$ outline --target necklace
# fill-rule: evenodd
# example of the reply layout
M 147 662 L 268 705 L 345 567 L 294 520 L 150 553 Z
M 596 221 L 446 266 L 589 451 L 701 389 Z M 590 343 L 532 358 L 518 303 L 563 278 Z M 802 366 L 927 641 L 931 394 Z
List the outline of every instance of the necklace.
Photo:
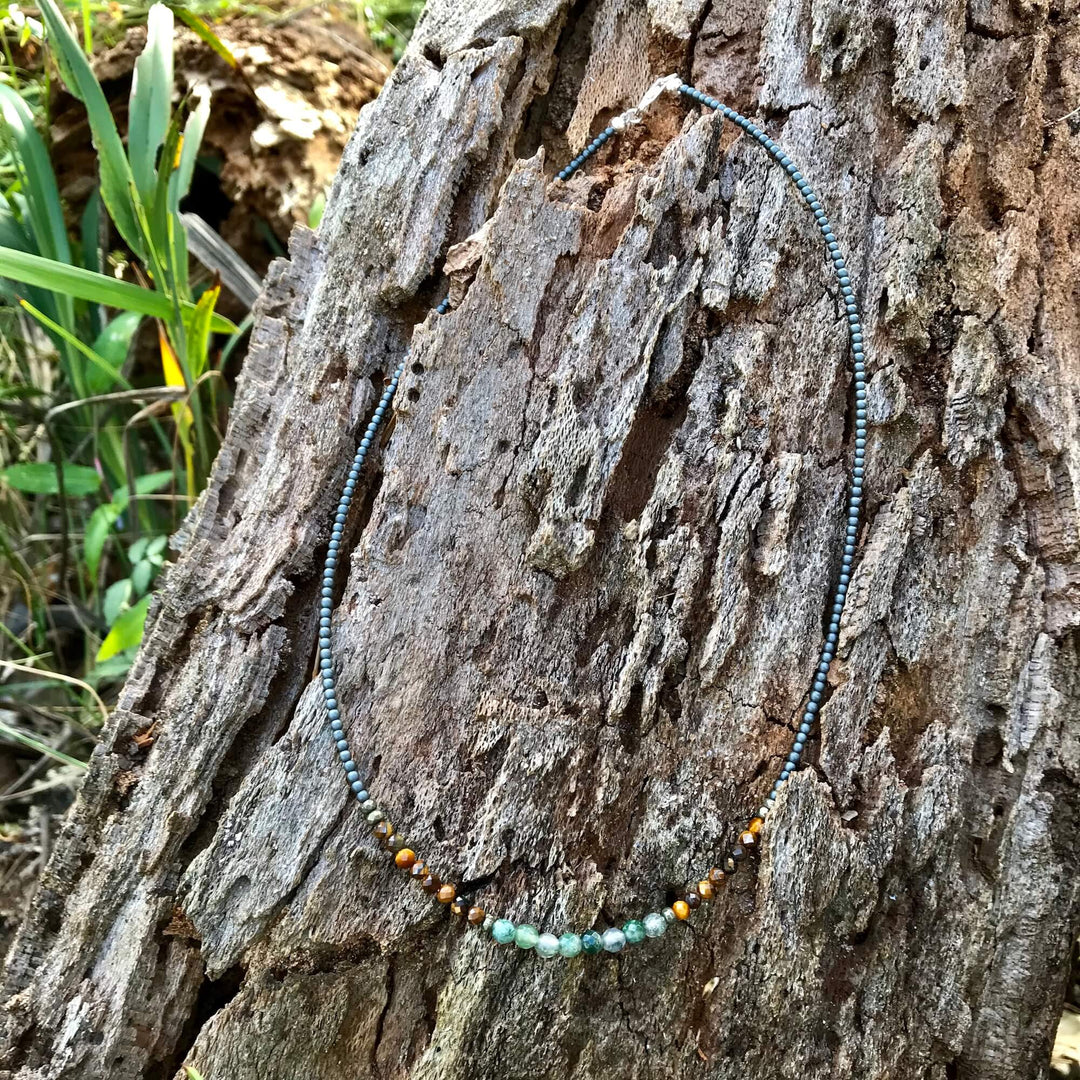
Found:
M 752 137 L 787 174 L 813 216 L 838 282 L 852 348 L 855 404 L 855 444 L 840 575 L 834 591 L 827 630 L 802 718 L 790 751 L 763 802 L 722 859 L 670 906 L 626 922 L 623 926 L 555 934 L 499 917 L 460 896 L 456 885 L 439 877 L 406 843 L 368 791 L 351 753 L 338 702 L 333 647 L 332 618 L 335 578 L 346 520 L 363 464 L 390 407 L 406 364 L 402 359 L 385 388 L 353 459 L 335 515 L 323 574 L 319 608 L 319 666 L 330 733 L 348 783 L 377 841 L 390 853 L 396 866 L 410 875 L 420 887 L 467 924 L 487 932 L 497 944 L 514 944 L 544 958 L 620 952 L 626 947 L 663 935 L 670 925 L 687 920 L 701 904 L 714 898 L 750 855 L 757 851 L 761 833 L 781 788 L 798 765 L 823 700 L 828 672 L 835 652 L 852 566 L 861 511 L 866 435 L 866 393 L 863 333 L 849 275 L 828 219 L 815 192 L 782 148 L 747 118 L 671 75 L 656 81 L 636 107 L 613 119 L 556 177 L 564 183 L 610 139 L 630 125 L 640 122 L 645 111 L 665 92 L 676 93 L 721 114 Z M 450 308 L 447 298 L 434 310 L 441 316 Z

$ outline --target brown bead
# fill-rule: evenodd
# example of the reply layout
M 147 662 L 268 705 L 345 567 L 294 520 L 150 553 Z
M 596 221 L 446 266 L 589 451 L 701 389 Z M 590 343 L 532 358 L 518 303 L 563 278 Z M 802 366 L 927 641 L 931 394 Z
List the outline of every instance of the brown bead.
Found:
M 757 837 L 763 829 L 764 823 L 764 819 L 760 817 L 755 817 L 748 823 L 747 831 Z
M 730 855 L 725 858 L 723 865 L 723 870 L 726 876 L 730 876 L 736 873 L 738 868 L 736 860 Z
M 398 868 L 405 870 L 409 869 L 417 862 L 415 852 L 408 848 L 403 848 L 395 854 L 395 863 Z
M 452 884 L 443 884 L 437 888 L 435 895 L 438 901 L 444 904 L 449 904 L 453 902 L 456 896 L 456 886 Z
M 441 886 L 441 881 L 437 874 L 429 872 L 421 881 L 421 888 L 426 892 L 430 894 L 436 894 L 439 890 Z M 451 895 L 450 899 L 454 898 Z
M 483 923 L 486 913 L 484 909 L 478 906 L 474 906 L 469 908 L 467 915 L 468 922 L 472 925 L 479 925 Z
M 742 833 L 739 838 L 739 843 L 747 852 L 752 853 L 757 849 L 757 836 L 748 830 Z
M 698 893 L 702 900 L 709 901 L 714 898 L 714 889 L 712 883 L 707 879 L 700 880 L 696 887 Z
M 715 890 L 723 886 L 726 880 L 726 876 L 723 870 L 715 866 L 709 871 L 708 880 Z
M 687 892 L 683 898 L 684 901 L 692 911 L 700 906 L 702 899 L 696 890 L 692 889 Z
M 466 910 L 464 904 L 460 902 L 458 898 L 456 898 L 450 905 L 450 910 L 452 914 L 458 917 L 464 916 Z
M 740 843 L 736 843 L 732 848 L 730 853 L 732 858 L 735 862 L 739 862 L 743 860 L 747 853 L 745 848 Z
M 677 900 L 672 904 L 672 909 L 677 918 L 681 920 L 688 920 L 691 911 L 690 906 L 683 900 Z
M 413 864 L 410 870 L 410 876 L 416 880 L 421 881 L 427 876 L 428 872 L 426 865 L 421 860 L 417 859 Z
M 381 840 L 386 840 L 392 835 L 394 831 L 393 827 L 389 821 L 384 820 L 377 823 L 373 829 L 373 833 L 376 839 Z

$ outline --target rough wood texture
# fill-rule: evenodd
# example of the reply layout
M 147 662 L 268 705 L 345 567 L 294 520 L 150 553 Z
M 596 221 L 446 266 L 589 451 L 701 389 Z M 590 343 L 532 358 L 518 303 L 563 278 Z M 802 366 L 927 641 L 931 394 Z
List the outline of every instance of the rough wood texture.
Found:
M 210 1080 L 430 1077 L 1025 1078 L 1046 1062 L 1077 918 L 1080 397 L 1080 121 L 1054 122 L 1080 104 L 1080 16 L 1074 0 L 780 4 L 533 0 L 434 1 L 383 97 L 362 113 L 318 237 L 302 231 L 269 278 L 227 441 L 151 619 L 146 642 L 8 963 L 6 1078 L 166 1078 L 192 1063 Z M 397 418 L 353 521 L 337 631 L 348 725 L 376 791 L 434 866 L 483 886 L 491 908 L 550 927 L 627 917 L 700 870 L 762 796 L 788 741 L 819 648 L 826 591 L 837 572 L 843 489 L 850 455 L 847 353 L 833 287 L 805 211 L 757 147 L 672 99 L 568 186 L 548 182 L 557 161 L 658 75 L 674 68 L 762 122 L 806 167 L 831 212 L 869 323 L 871 388 L 867 523 L 822 733 L 768 828 L 762 862 L 691 926 L 614 960 L 543 963 L 453 926 L 374 849 L 333 762 L 311 680 L 316 576 L 335 492 L 383 377 L 412 340 Z M 440 321 L 425 317 L 449 252 L 459 307 Z M 131 736 L 154 725 L 154 746 L 139 754 Z

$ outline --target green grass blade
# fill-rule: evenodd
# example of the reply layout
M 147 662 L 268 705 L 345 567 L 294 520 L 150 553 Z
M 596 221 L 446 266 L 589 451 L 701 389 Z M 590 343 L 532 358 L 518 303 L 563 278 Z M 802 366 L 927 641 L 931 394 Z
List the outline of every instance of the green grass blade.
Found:
M 139 257 L 145 260 L 146 252 L 131 195 L 133 179 L 128 159 L 104 94 L 85 55 L 80 47 L 55 0 L 38 0 L 54 56 L 68 90 L 85 105 L 95 148 L 98 155 L 102 197 L 113 221 L 124 240 Z
M 0 83 L 0 116 L 11 142 L 16 166 L 29 213 L 30 223 L 38 254 L 69 263 L 71 254 L 61 201 L 51 161 L 45 145 L 35 127 L 32 113 L 20 96 L 9 86 Z
M 179 163 L 174 182 L 171 208 L 174 213 L 179 213 L 179 203 L 189 192 L 198 153 L 210 115 L 210 93 L 207 89 L 197 90 L 198 100 L 188 117 L 184 129 Z
M 20 301 L 21 306 L 44 327 L 50 330 L 88 360 L 96 369 L 107 377 L 105 390 L 110 389 L 114 384 L 130 390 L 130 385 L 119 370 L 103 358 L 90 347 L 24 299 Z M 78 382 L 88 387 L 95 383 L 93 379 L 85 377 Z M 97 380 L 96 385 L 101 385 L 101 381 Z
M 156 180 L 158 153 L 169 126 L 173 85 L 173 14 L 164 4 L 156 3 L 150 9 L 147 21 L 147 43 L 135 64 L 129 103 L 128 149 L 132 173 L 144 205 L 151 202 Z M 172 160 L 162 155 L 161 168 L 167 172 L 172 170 Z
M 179 6 L 173 6 L 172 10 L 175 16 L 186 25 L 207 45 L 232 68 L 239 69 L 238 60 L 204 20 L 197 15 Z
M 0 247 L 0 276 L 41 288 L 66 292 L 78 298 L 163 319 L 170 319 L 174 313 L 173 305 L 167 297 L 150 290 L 75 266 L 67 265 L 14 249 Z M 232 333 L 236 331 L 235 324 L 215 312 L 211 328 L 216 332 Z M 182 306 L 185 311 L 194 311 L 194 305 L 186 303 Z
M 59 762 L 83 770 L 88 768 L 87 764 L 51 747 L 33 736 L 24 733 L 0 720 L 0 733 L 5 735 Z

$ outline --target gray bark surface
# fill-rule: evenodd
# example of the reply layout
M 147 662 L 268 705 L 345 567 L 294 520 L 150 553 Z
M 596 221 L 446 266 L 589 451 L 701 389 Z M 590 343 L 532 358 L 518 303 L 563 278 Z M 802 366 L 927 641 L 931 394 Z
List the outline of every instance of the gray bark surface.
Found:
M 7 963 L 1 1076 L 16 1080 L 160 1080 L 191 1064 L 209 1080 L 385 1078 L 1027 1078 L 1045 1068 L 1077 924 L 1080 397 L 1080 122 L 1063 117 L 1080 103 L 1080 8 L 1068 1 L 751 4 L 432 0 L 403 61 L 349 143 L 319 236 L 301 230 L 267 281 L 224 448 L 153 610 L 142 650 Z M 673 98 L 566 186 L 550 179 L 574 148 L 671 69 L 756 119 L 803 165 L 833 219 L 868 324 L 869 437 L 866 524 L 820 734 L 766 828 L 761 863 L 688 925 L 619 957 L 543 962 L 460 927 L 377 851 L 334 761 L 312 676 L 318 575 L 337 491 L 385 376 L 412 342 L 395 418 L 351 517 L 336 635 L 346 725 L 373 791 L 417 850 L 448 878 L 476 884 L 488 909 L 552 929 L 621 920 L 660 906 L 668 889 L 699 878 L 761 800 L 788 747 L 820 647 L 827 593 L 836 578 L 850 447 L 849 354 L 836 293 L 808 216 L 784 178 L 746 138 Z M 456 310 L 431 318 L 447 264 Z

